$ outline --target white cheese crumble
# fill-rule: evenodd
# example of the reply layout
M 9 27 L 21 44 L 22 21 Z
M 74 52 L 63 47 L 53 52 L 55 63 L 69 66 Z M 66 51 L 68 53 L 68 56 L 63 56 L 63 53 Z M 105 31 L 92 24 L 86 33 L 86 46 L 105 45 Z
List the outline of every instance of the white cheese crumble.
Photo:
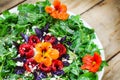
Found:
M 60 41 L 61 39 L 61 37 L 56 38 Z
M 47 35 L 46 34 L 46 32 L 43 32 L 43 36 Z
M 20 40 L 18 40 L 17 43 L 20 43 Z
M 68 60 L 69 63 L 72 63 L 74 61 L 72 60 Z
M 50 33 L 48 33 L 46 34 L 51 36 L 53 34 Z
M 36 49 L 34 48 L 33 47 L 34 53 L 35 56 L 37 53 Z
M 25 71 L 25 76 L 28 76 L 30 73 L 31 72 Z
M 19 60 L 16 64 L 17 66 L 21 66 L 22 67 L 24 63 L 23 62 L 19 62 Z

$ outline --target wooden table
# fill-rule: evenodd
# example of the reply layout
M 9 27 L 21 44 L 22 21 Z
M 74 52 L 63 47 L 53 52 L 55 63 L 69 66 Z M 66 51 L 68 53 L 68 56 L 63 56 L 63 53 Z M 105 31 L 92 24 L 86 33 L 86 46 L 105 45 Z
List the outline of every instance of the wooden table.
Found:
M 109 65 L 109 66 L 105 68 L 105 72 L 103 78 L 103 80 L 120 80 L 120 69 L 119 71 L 120 65 L 120 32 L 120 0 L 73 0 L 60 0 L 68 6 L 68 10 L 76 14 L 80 14 L 83 20 L 84 20 L 94 28 L 104 48 L 105 52 L 105 56 L 107 61 Z M 0 12 L 4 11 L 5 10 L 15 6 L 23 2 L 26 3 L 34 3 L 40 0 L 2 0 L 2 1 L 0 0 Z M 51 0 L 52 3 L 53 0 Z

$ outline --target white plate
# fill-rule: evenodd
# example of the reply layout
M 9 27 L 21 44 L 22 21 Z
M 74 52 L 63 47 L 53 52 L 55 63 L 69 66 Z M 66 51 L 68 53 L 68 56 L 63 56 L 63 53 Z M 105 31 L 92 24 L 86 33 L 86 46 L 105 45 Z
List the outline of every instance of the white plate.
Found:
M 105 57 L 103 47 L 101 43 L 96 34 L 95 32 L 96 38 L 97 39 L 92 40 L 96 43 L 94 44 L 97 44 L 98 48 L 102 50 L 100 50 L 101 54 L 102 60 L 105 60 Z M 104 69 L 103 67 L 102 71 L 97 72 L 98 76 L 99 79 L 97 80 L 102 80 L 102 77 L 104 73 Z M 18 13 L 17 8 L 17 7 L 13 8 L 9 10 L 11 13 Z M 82 20 L 84 25 L 89 28 L 93 28 L 83 20 Z M 71 15 L 75 15 L 75 14 L 71 12 L 67 12 Z

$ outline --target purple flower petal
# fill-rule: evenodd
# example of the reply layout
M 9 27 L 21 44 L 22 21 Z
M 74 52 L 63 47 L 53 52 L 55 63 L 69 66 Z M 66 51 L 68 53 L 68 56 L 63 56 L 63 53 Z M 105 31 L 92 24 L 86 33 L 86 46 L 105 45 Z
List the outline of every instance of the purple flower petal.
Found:
M 33 71 L 34 79 L 35 80 L 39 80 L 41 79 L 37 79 L 38 74 L 37 74 L 36 70 L 34 73 Z
M 47 23 L 45 27 L 43 29 L 44 32 L 48 32 L 49 26 L 51 24 Z
M 38 75 L 42 78 L 46 78 L 47 76 L 47 74 L 43 72 L 42 72 Z
M 66 40 L 66 36 L 62 37 L 64 38 L 61 38 L 60 42 L 62 43 L 62 42 Z
M 73 44 L 69 41 L 67 41 L 67 45 L 71 46 Z
M 70 65 L 69 62 L 65 61 L 63 61 L 63 65 L 67 67 L 68 66 Z
M 42 78 L 46 78 L 47 76 L 47 74 L 43 72 L 40 72 L 39 76 L 38 74 L 35 80 L 42 80 Z
M 58 75 L 59 76 L 64 74 L 64 71 L 63 70 L 59 70 L 52 73 L 54 75 Z
M 27 37 L 29 36 L 23 33 L 21 33 L 22 38 L 26 41 L 24 42 L 28 42 L 29 37 Z
M 16 74 L 23 74 L 25 71 L 26 70 L 22 67 L 16 66 L 15 71 Z
M 68 60 L 69 60 L 69 54 L 65 54 L 61 56 L 63 57 L 61 58 L 64 58 Z
M 35 31 L 37 36 L 40 38 L 43 36 L 43 31 L 38 28 L 36 28 Z
M 25 62 L 26 62 L 26 57 L 22 56 L 23 57 L 18 57 L 13 59 L 14 61 Z
M 18 49 L 20 45 L 21 44 L 16 43 L 18 42 L 13 41 L 13 44 L 17 50 L 18 50 Z

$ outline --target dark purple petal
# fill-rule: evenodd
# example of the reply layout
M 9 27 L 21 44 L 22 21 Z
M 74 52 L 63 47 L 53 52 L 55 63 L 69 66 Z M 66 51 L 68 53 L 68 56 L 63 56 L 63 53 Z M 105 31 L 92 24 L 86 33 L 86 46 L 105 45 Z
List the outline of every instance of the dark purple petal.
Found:
M 26 70 L 22 67 L 16 66 L 15 71 L 16 74 L 23 74 L 25 71 Z
M 64 58 L 68 60 L 69 60 L 69 54 L 65 54 L 61 56 L 63 57 L 61 58 Z
M 41 79 L 38 75 L 37 78 L 34 80 L 42 80 L 42 77 Z
M 54 43 L 54 44 L 58 44 L 58 40 L 57 37 Z
M 39 75 L 39 77 L 44 78 L 48 77 L 47 76 L 47 74 L 43 72 L 42 71 Z
M 68 66 L 70 65 L 69 62 L 65 61 L 63 61 L 63 65 L 67 67 Z
M 47 23 L 45 27 L 42 29 L 44 32 L 48 32 L 49 26 L 51 24 Z
M 66 40 L 66 36 L 62 37 L 64 38 L 61 38 L 60 42 L 62 43 L 62 42 Z
M 67 45 L 71 46 L 73 44 L 69 41 L 65 42 L 67 43 Z
M 29 36 L 23 33 L 21 33 L 22 38 L 26 41 L 24 42 L 28 42 L 29 37 L 27 37 Z
M 13 44 L 17 50 L 18 50 L 18 49 L 20 45 L 21 44 L 16 43 L 18 42 L 13 41 Z
M 23 57 L 18 57 L 13 59 L 14 61 L 25 62 L 26 62 L 26 57 L 22 56 Z
M 40 72 L 39 76 L 38 74 L 35 80 L 42 80 L 42 78 L 46 78 L 47 76 L 47 74 L 43 72 Z
M 58 75 L 59 76 L 64 74 L 64 71 L 63 70 L 59 70 L 54 72 L 51 74 Z
M 34 78 L 34 80 L 37 80 L 37 76 L 38 76 L 37 72 L 33 72 Z M 39 80 L 39 79 L 38 78 L 38 80 Z
M 43 31 L 38 28 L 35 28 L 36 35 L 40 38 L 43 36 Z

